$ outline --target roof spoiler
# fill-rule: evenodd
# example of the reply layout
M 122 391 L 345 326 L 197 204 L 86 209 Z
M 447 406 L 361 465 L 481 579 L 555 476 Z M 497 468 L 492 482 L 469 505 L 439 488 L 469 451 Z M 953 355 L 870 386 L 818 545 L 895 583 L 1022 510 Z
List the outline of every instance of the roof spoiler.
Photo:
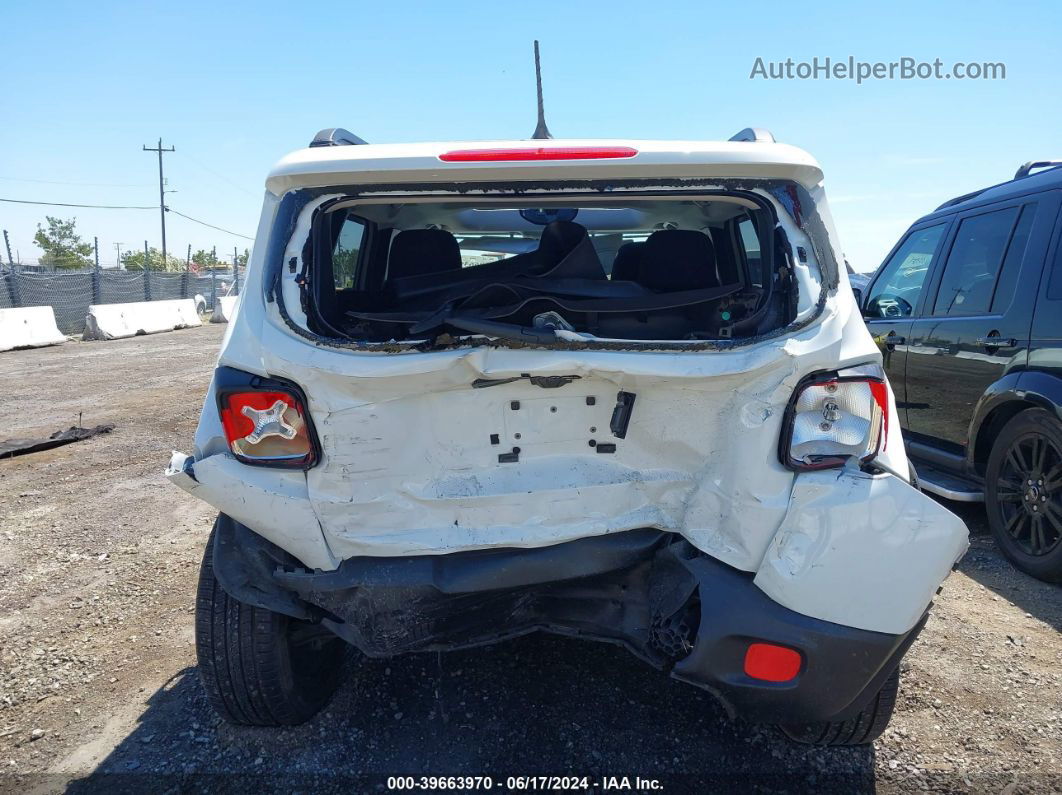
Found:
M 1062 160 L 1044 160 L 1040 161 L 1030 161 L 1022 165 L 1017 171 L 1014 178 L 1017 179 L 1027 176 L 1034 170 L 1044 168 L 1048 168 L 1062 165 Z
M 316 147 L 350 145 L 364 145 L 368 142 L 364 140 L 345 129 L 341 128 L 328 128 L 322 130 L 317 133 L 309 144 L 309 147 Z
M 753 128 L 749 127 L 740 131 L 728 139 L 730 142 L 746 142 L 769 143 L 775 143 L 776 139 L 770 131 L 762 128 Z

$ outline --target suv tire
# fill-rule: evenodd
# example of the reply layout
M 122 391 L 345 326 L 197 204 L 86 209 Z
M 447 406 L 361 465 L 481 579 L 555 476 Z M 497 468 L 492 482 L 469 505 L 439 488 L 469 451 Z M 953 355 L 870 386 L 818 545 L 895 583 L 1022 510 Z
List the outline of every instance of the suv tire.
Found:
M 213 533 L 207 544 L 201 568 L 197 592 L 195 629 L 197 654 L 201 678 L 209 700 L 216 711 L 229 722 L 242 725 L 275 726 L 300 724 L 313 716 L 331 697 L 338 685 L 347 645 L 323 627 L 238 601 L 227 594 L 213 574 Z
M 859 714 L 847 721 L 823 721 L 806 724 L 781 725 L 781 729 L 790 739 L 800 743 L 821 746 L 854 746 L 870 744 L 882 734 L 889 722 L 894 710 L 898 692 L 899 680 L 899 670 L 897 666 L 884 682 L 881 688 Z
M 1062 426 L 1052 413 L 1042 409 L 1030 409 L 1019 414 L 1006 424 L 994 442 L 987 464 L 985 496 L 989 525 L 998 547 L 1016 568 L 1036 578 L 1050 582 L 1062 582 Z

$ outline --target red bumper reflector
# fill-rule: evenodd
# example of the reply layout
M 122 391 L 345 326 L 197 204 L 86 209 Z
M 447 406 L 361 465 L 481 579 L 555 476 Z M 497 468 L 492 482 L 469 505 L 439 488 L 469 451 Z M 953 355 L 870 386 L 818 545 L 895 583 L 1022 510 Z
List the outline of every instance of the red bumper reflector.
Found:
M 584 147 L 576 146 L 567 147 L 539 147 L 495 149 L 476 149 L 454 150 L 439 155 L 439 159 L 445 162 L 496 162 L 560 160 L 629 158 L 639 154 L 635 148 L 620 146 Z
M 802 658 L 799 652 L 789 648 L 767 643 L 752 643 L 747 650 L 744 662 L 744 671 L 749 677 L 770 682 L 789 682 L 799 674 L 802 663 Z

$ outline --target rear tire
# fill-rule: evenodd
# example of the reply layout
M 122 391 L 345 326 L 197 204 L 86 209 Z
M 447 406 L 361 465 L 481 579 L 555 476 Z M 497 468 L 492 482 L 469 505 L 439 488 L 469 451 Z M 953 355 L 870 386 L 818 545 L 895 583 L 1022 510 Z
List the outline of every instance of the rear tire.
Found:
M 1062 582 L 1062 425 L 1048 410 L 1030 409 L 1019 414 L 1006 424 L 993 444 L 986 468 L 986 507 L 990 529 L 999 548 L 1016 568 L 1034 577 L 1049 582 Z
M 890 721 L 894 710 L 898 692 L 899 678 L 898 666 L 889 676 L 875 696 L 854 719 L 843 721 L 823 721 L 805 724 L 784 724 L 779 727 L 791 739 L 798 743 L 821 746 L 854 746 L 870 744 L 882 734 Z
M 323 627 L 241 602 L 228 596 L 213 574 L 213 534 L 206 547 L 198 584 L 195 627 L 197 655 L 202 682 L 212 706 L 226 720 L 234 724 L 265 726 L 295 725 L 308 720 L 328 702 L 338 685 L 347 645 Z

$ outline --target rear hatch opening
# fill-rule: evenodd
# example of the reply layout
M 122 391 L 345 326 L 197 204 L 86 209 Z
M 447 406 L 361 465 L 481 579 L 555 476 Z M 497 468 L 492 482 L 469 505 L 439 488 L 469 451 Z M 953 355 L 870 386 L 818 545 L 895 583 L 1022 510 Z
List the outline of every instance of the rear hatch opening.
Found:
M 431 350 L 477 335 L 506 344 L 570 347 L 579 343 L 690 344 L 757 337 L 782 329 L 796 319 L 798 301 L 792 249 L 778 219 L 774 203 L 756 191 L 710 191 L 661 193 L 525 194 L 365 196 L 335 192 L 305 208 L 285 258 L 280 298 L 298 299 L 287 311 L 312 335 L 364 345 L 401 344 Z

